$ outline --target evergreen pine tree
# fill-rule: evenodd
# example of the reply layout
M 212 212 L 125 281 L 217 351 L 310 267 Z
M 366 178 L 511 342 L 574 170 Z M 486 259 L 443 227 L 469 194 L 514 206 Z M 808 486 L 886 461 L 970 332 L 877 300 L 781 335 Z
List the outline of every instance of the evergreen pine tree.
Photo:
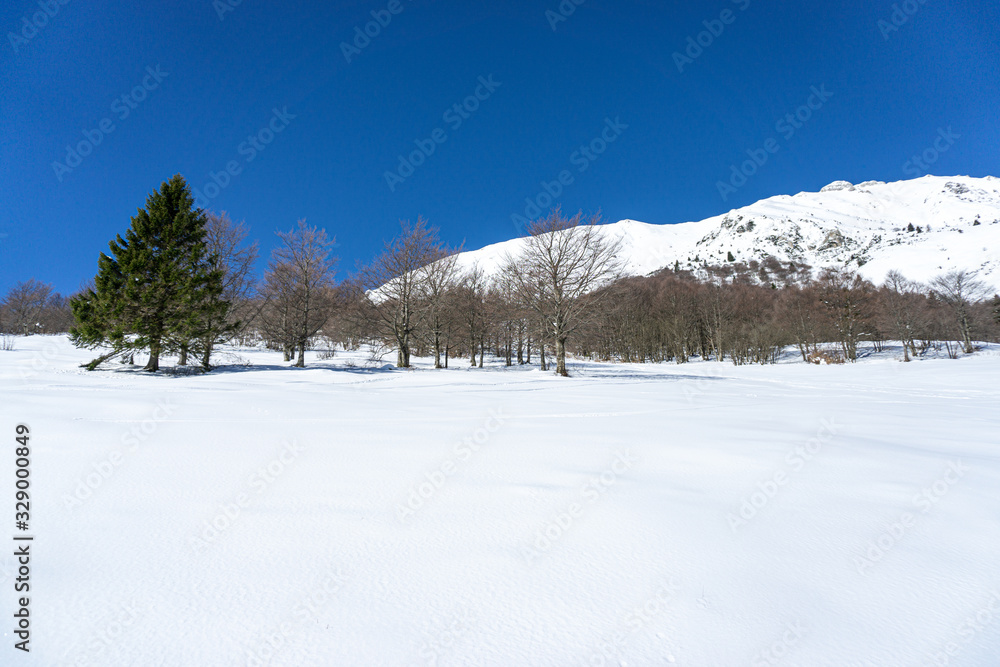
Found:
M 70 330 L 70 339 L 77 346 L 91 349 L 101 346 L 110 346 L 112 351 L 93 360 L 85 366 L 91 371 L 104 361 L 131 349 L 122 317 L 120 296 L 123 288 L 124 280 L 117 263 L 102 252 L 98 260 L 99 268 L 98 273 L 94 280 L 94 286 L 75 296 L 71 297 L 70 304 L 76 323 Z
M 94 288 L 73 299 L 72 306 L 78 324 L 70 331 L 74 343 L 83 347 L 112 346 L 112 354 L 97 358 L 87 366 L 91 369 L 110 356 L 129 350 L 149 350 L 149 358 L 145 371 L 158 371 L 160 354 L 172 351 L 186 352 L 203 333 L 204 321 L 220 307 L 214 298 L 221 290 L 221 273 L 211 267 L 205 249 L 204 212 L 196 208 L 189 188 L 181 176 L 176 175 L 148 196 L 145 209 L 139 209 L 124 237 L 119 235 L 109 243 L 111 254 L 101 254 Z
M 224 290 L 223 276 L 226 270 L 219 263 L 217 255 L 209 255 L 205 270 L 202 289 L 197 295 L 195 305 L 185 323 L 186 340 L 194 343 L 194 350 L 200 355 L 202 368 L 207 371 L 211 369 L 211 355 L 215 345 L 226 341 L 239 327 L 239 322 L 231 321 L 229 317 L 233 303 L 227 299 Z

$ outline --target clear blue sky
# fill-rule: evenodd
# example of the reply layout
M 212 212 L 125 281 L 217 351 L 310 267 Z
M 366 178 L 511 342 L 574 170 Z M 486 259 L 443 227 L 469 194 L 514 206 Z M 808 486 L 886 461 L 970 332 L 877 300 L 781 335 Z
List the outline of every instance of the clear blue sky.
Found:
M 899 180 L 920 174 L 1000 175 L 1000 9 L 994 1 L 902 2 L 893 25 L 893 1 L 821 2 L 586 0 L 564 17 L 558 0 L 500 2 L 422 0 L 273 3 L 256 0 L 100 2 L 44 0 L 49 17 L 35 0 L 7 0 L 0 11 L 0 121 L 0 294 L 18 280 L 35 277 L 68 294 L 96 272 L 97 256 L 161 182 L 178 172 L 210 199 L 203 204 L 247 222 L 266 255 L 275 242 L 274 230 L 289 230 L 300 217 L 337 237 L 341 276 L 375 254 L 404 219 L 426 216 L 448 242 L 474 248 L 518 235 L 511 218 L 566 170 L 557 201 L 569 212 L 602 210 L 608 221 L 629 218 L 660 224 L 702 219 L 772 195 L 818 189 L 833 180 Z M 778 150 L 724 201 L 717 183 L 766 144 Z M 387 24 L 347 58 L 342 46 L 373 20 L 372 10 Z M 952 135 L 932 165 L 906 165 L 950 128 Z M 409 174 L 397 157 L 417 150 L 417 139 L 435 151 Z M 703 48 L 679 69 L 677 59 L 702 32 Z M 797 111 L 809 119 L 796 128 L 778 121 Z M 229 162 L 235 173 L 222 188 L 207 187 L 213 171 L 224 184 Z M 573 153 L 610 138 L 601 155 Z M 812 86 L 832 95 L 810 100 Z M 390 186 L 386 171 L 407 176 Z M 66 155 L 83 141 L 85 156 Z

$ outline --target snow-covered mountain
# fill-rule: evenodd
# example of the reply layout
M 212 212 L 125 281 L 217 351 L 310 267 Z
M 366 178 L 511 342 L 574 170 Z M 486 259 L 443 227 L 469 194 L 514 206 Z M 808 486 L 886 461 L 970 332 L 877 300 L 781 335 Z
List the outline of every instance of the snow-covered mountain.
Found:
M 823 188 L 820 192 L 775 196 L 703 221 L 659 225 L 627 220 L 603 226 L 604 232 L 623 239 L 627 268 L 630 275 L 644 275 L 679 264 L 684 270 L 725 263 L 730 252 L 737 261 L 748 262 L 771 255 L 781 260 L 808 264 L 818 269 L 830 266 L 847 266 L 878 283 L 894 268 L 910 279 L 925 282 L 952 269 L 978 271 L 979 279 L 1000 288 L 1000 178 L 926 176 L 918 179 L 888 183 L 870 181 L 856 185 L 840 180 Z M 516 255 L 522 240 L 515 239 L 461 254 L 460 261 L 466 267 L 477 264 L 489 274 L 495 272 L 506 252 Z

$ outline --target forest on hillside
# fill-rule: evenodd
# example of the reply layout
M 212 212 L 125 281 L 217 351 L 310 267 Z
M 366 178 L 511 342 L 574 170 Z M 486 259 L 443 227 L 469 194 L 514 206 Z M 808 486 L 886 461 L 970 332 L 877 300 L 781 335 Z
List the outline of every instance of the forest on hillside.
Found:
M 867 349 L 878 351 L 890 340 L 902 343 L 904 362 L 940 348 L 951 357 L 975 353 L 977 341 L 1000 341 L 1000 300 L 973 272 L 952 271 L 922 285 L 893 270 L 879 286 L 846 269 L 823 269 L 768 258 L 747 263 L 731 261 L 690 271 L 673 265 L 645 277 L 623 276 L 622 246 L 599 233 L 600 216 L 564 216 L 558 209 L 531 223 L 517 253 L 507 256 L 496 272 L 460 265 L 460 248 L 447 247 L 427 220 L 406 221 L 379 255 L 340 282 L 335 281 L 334 238 L 303 221 L 278 236 L 281 242 L 269 256 L 262 280 L 257 278 L 258 244 L 249 240 L 247 225 L 196 207 L 187 183 L 177 175 L 149 195 L 145 206 L 98 257 L 98 273 L 79 292 L 67 298 L 34 278 L 15 284 L 0 303 L 0 325 L 4 348 L 16 345 L 13 336 L 68 332 L 76 345 L 99 350 L 90 368 L 115 360 L 134 364 L 137 353 L 145 356 L 146 370 L 158 371 L 160 357 L 176 357 L 178 365 L 212 369 L 212 355 L 219 345 L 264 346 L 303 367 L 307 350 L 356 349 L 366 344 L 378 355 L 395 351 L 397 367 L 409 367 L 411 357 L 433 357 L 436 369 L 459 363 L 482 367 L 487 354 L 509 365 L 536 363 L 565 376 L 567 355 L 607 361 L 684 363 L 694 357 L 743 364 L 776 362 L 782 349 L 794 345 L 805 362 L 821 363 L 855 362 Z

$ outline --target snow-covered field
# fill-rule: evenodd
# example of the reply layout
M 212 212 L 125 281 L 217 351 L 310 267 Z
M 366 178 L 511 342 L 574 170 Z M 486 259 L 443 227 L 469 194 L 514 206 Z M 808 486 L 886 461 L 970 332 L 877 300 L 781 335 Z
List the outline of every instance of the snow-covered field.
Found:
M 0 380 L 7 445 L 0 467 L 0 487 L 13 521 L 15 423 L 32 428 L 32 653 L 23 657 L 7 647 L 3 664 L 62 665 L 873 665 L 997 665 L 1000 652 L 1000 347 L 970 357 L 899 363 L 891 352 L 852 365 L 819 367 L 789 362 L 767 368 L 701 361 L 683 365 L 572 364 L 570 380 L 526 368 L 469 370 L 461 359 L 448 371 L 365 368 L 364 357 L 345 353 L 302 369 L 285 368 L 272 352 L 238 352 L 252 363 L 198 376 L 151 376 L 116 365 L 90 374 L 76 367 L 92 355 L 72 348 L 64 337 L 33 337 L 0 354 Z M 12 643 L 14 549 L 4 547 L 0 561 L 4 641 Z

